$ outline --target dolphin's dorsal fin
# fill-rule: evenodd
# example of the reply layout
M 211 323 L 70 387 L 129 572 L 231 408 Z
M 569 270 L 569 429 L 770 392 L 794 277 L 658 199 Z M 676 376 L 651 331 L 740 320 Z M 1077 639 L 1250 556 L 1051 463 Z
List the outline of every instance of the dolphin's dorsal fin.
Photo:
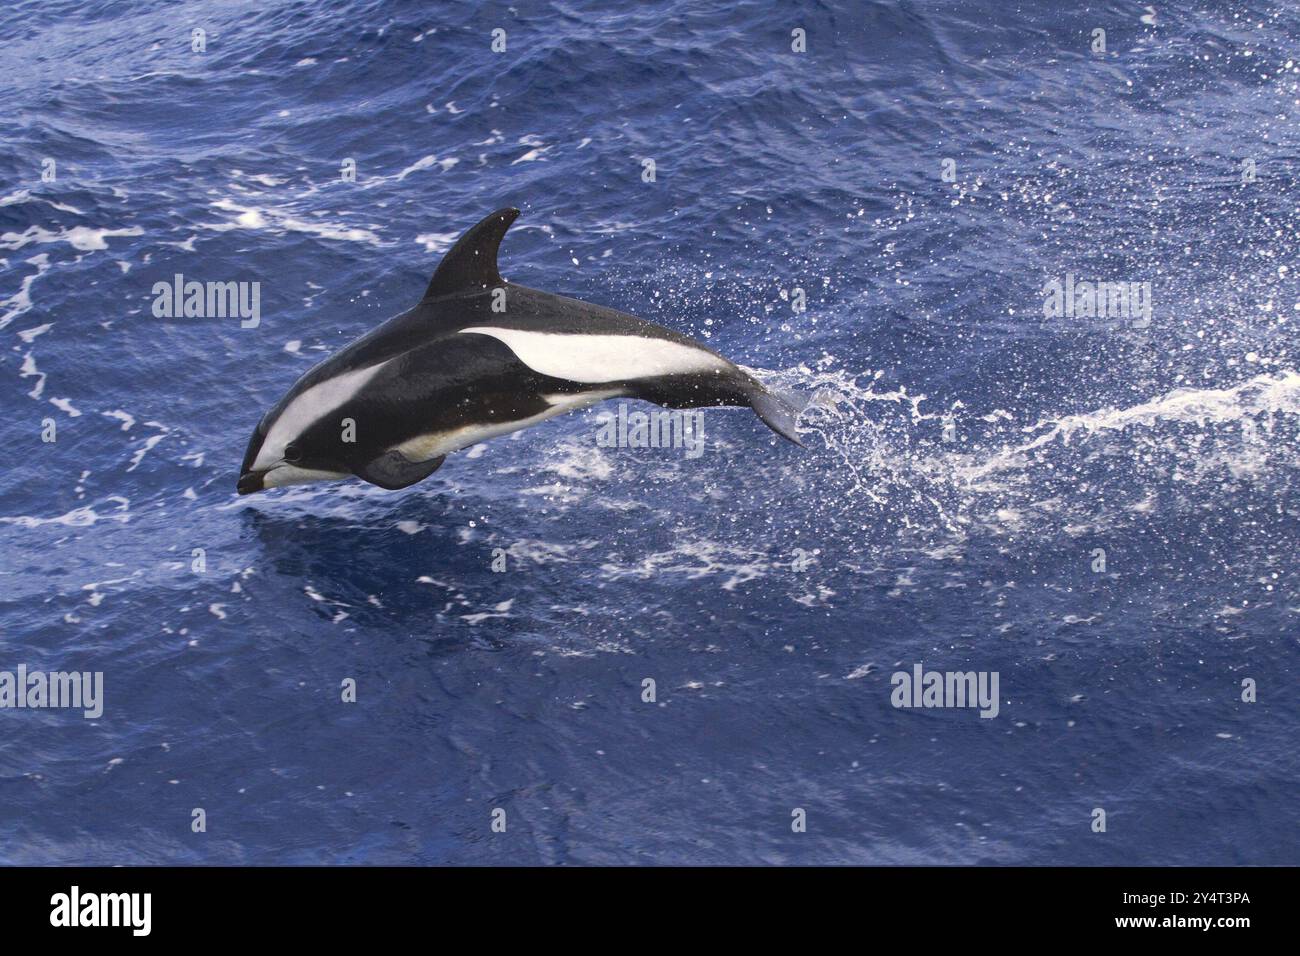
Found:
M 451 294 L 501 286 L 505 283 L 498 270 L 497 259 L 499 245 L 509 227 L 519 215 L 519 209 L 508 207 L 493 212 L 464 233 L 439 264 L 424 295 L 424 299 Z

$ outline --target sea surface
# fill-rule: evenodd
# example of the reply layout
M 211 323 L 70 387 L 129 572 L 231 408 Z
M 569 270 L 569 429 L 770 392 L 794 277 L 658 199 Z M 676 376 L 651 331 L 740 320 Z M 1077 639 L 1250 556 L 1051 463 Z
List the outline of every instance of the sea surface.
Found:
M 1300 10 L 1294 3 L 822 2 L 82 2 L 15 0 L 0 11 L 0 671 L 103 673 L 103 714 L 17 707 L 0 711 L 0 861 L 13 864 L 1297 864 L 1300 475 Z M 601 445 L 609 403 L 459 452 L 423 484 L 392 493 L 353 480 L 237 497 L 234 484 L 248 435 L 264 412 L 314 363 L 418 300 L 441 256 L 464 228 L 507 204 L 523 210 L 501 249 L 507 279 L 625 310 L 693 336 L 778 386 L 815 396 L 800 425 L 806 450 L 779 440 L 747 409 L 706 409 L 703 451 Z M 998 675 L 996 717 L 970 707 L 897 707 L 893 674 L 927 671 Z M 159 315 L 155 284 L 188 281 L 258 283 L 259 319 Z M 1050 283 L 1124 282 L 1129 314 L 1054 313 Z

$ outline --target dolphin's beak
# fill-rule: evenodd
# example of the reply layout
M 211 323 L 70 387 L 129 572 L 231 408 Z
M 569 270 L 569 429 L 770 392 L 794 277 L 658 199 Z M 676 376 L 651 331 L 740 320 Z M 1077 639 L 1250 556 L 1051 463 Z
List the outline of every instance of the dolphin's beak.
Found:
M 239 495 L 251 494 L 265 489 L 264 481 L 265 471 L 252 470 L 243 472 L 238 480 L 237 489 Z
M 265 490 L 266 486 L 264 480 L 267 470 L 254 468 L 254 464 L 259 453 L 265 437 L 261 425 L 254 429 L 247 447 L 241 466 L 237 487 L 238 495 L 244 495 Z

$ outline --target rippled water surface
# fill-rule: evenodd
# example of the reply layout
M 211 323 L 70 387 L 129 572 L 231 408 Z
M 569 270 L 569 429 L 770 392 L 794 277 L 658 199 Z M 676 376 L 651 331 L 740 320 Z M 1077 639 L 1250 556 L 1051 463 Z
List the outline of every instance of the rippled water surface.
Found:
M 0 669 L 103 671 L 104 716 L 28 709 L 0 713 L 0 859 L 13 863 L 845 863 L 1296 864 L 1300 367 L 1299 12 L 1287 3 L 789 3 L 77 3 L 19 0 L 0 10 L 0 442 L 8 453 L 0 482 Z M 428 481 L 398 493 L 350 481 L 238 498 L 233 488 L 247 436 L 263 412 L 315 361 L 413 303 L 460 230 L 505 204 L 524 210 L 501 249 L 507 278 L 626 310 L 692 335 L 776 383 L 817 395 L 801 423 L 806 451 L 780 441 L 745 410 L 706 410 L 704 453 L 600 446 L 604 405 L 457 453 Z M 929 669 L 999 673 L 999 713 L 893 707 L 891 674 Z M 260 318 L 155 318 L 153 286 L 185 278 L 260 283 Z M 1044 283 L 1065 278 L 1150 283 L 1150 320 L 1045 315 Z

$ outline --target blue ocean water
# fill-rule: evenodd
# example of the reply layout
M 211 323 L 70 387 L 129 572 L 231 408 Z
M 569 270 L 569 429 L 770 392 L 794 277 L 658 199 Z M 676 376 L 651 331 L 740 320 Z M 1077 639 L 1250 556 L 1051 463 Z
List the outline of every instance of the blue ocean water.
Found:
M 103 671 L 103 717 L 47 708 L 0 711 L 0 859 L 8 863 L 762 863 L 1297 864 L 1299 353 L 1300 12 L 1285 3 L 756 3 L 77 2 L 18 0 L 0 10 L 0 397 L 1 670 Z M 802 422 L 806 451 L 779 441 L 747 410 L 705 411 L 706 450 L 601 447 L 604 405 L 457 453 L 428 481 L 395 494 L 354 481 L 235 496 L 239 460 L 258 417 L 312 364 L 415 301 L 458 232 L 505 204 L 524 211 L 501 249 L 506 278 L 626 310 L 690 334 L 777 384 L 817 395 Z M 917 666 L 999 674 L 999 713 L 893 707 L 891 674 Z M 155 317 L 153 287 L 177 274 L 199 281 L 260 283 L 260 320 Z M 1045 287 L 1068 279 L 1149 284 L 1149 319 L 1048 315 Z

